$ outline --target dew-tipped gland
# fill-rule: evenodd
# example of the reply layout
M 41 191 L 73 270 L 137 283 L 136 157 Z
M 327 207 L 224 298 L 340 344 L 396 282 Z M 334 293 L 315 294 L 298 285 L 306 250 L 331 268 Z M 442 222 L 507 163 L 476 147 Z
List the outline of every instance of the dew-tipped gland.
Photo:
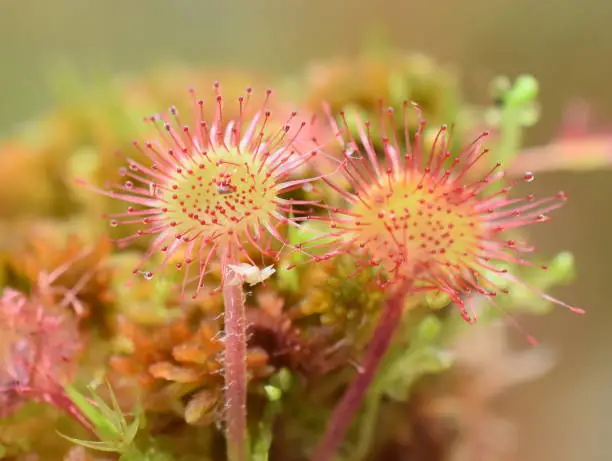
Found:
M 381 285 L 403 281 L 420 290 L 438 290 L 446 293 L 460 305 L 465 320 L 474 321 L 473 315 L 467 312 L 462 297 L 477 292 L 491 299 L 504 289 L 497 286 L 493 280 L 498 276 L 517 281 L 507 270 L 498 267 L 499 263 L 532 265 L 520 255 L 534 250 L 529 245 L 502 237 L 503 232 L 548 220 L 547 213 L 561 206 L 567 198 L 564 193 L 538 200 L 531 195 L 523 198 L 509 198 L 509 192 L 520 182 L 531 182 L 534 178 L 532 173 L 525 173 L 523 178 L 507 184 L 501 182 L 504 176 L 500 164 L 493 165 L 489 172 L 477 181 L 470 179 L 468 173 L 488 152 L 481 147 L 486 132 L 454 157 L 449 151 L 449 135 L 446 127 L 442 127 L 429 152 L 424 152 L 422 139 L 425 122 L 421 120 L 412 144 L 406 127 L 402 148 L 394 135 L 387 137 L 386 127 L 391 126 L 392 110 L 384 111 L 381 119 L 383 152 L 378 154 L 373 146 L 370 122 L 359 123 L 360 147 L 351 135 L 343 115 L 343 126 L 339 126 L 332 120 L 333 127 L 345 153 L 344 172 L 350 186 L 348 190 L 323 178 L 351 204 L 331 217 L 331 225 L 342 237 L 341 247 L 334 252 L 353 252 L 356 247 L 366 255 L 365 264 L 381 268 Z M 546 298 L 578 312 L 582 311 L 542 294 Z
M 313 158 L 317 151 L 303 151 L 296 147 L 306 122 L 297 120 L 297 113 L 291 112 L 281 124 L 276 123 L 267 107 L 271 92 L 267 91 L 264 103 L 251 120 L 245 120 L 244 113 L 253 93 L 249 88 L 238 100 L 239 114 L 235 119 L 224 120 L 224 100 L 216 83 L 212 103 L 216 105 L 215 116 L 210 123 L 204 119 L 204 101 L 196 98 L 192 91 L 196 119 L 194 126 L 183 126 L 175 108 L 170 109 L 172 123 L 158 117 L 148 118 L 158 130 L 157 140 L 134 144 L 152 163 L 145 165 L 128 158 L 128 167 L 119 170 L 125 181 L 106 190 L 88 186 L 97 192 L 133 204 L 123 213 L 108 216 L 111 225 L 143 223 L 143 228 L 132 235 L 118 241 L 119 245 L 125 245 L 145 235 L 156 235 L 150 248 L 134 272 L 141 272 L 147 280 L 153 277 L 155 270 L 142 270 L 145 264 L 156 251 L 165 254 L 161 267 L 173 260 L 178 270 L 184 270 L 183 291 L 188 283 L 197 281 L 196 295 L 201 288 L 211 258 L 216 254 L 223 256 L 233 247 L 232 259 L 244 258 L 254 265 L 245 245 L 265 255 L 275 255 L 272 242 L 276 240 L 286 244 L 279 228 L 284 225 L 301 226 L 290 218 L 295 202 L 281 195 L 302 186 L 317 178 L 299 179 L 291 176 Z M 189 277 L 191 266 L 197 266 L 197 276 Z

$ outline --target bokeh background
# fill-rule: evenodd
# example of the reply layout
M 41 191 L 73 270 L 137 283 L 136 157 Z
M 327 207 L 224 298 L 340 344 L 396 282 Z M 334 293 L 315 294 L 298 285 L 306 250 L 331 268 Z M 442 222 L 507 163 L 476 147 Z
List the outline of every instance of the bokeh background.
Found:
M 529 144 L 547 141 L 558 129 L 564 106 L 575 97 L 584 97 L 592 106 L 597 123 L 612 128 L 612 2 L 601 0 L 436 0 L 422 1 L 310 0 L 220 1 L 198 0 L 0 0 L 0 133 L 8 133 L 54 104 L 48 78 L 53 70 L 66 65 L 84 75 L 137 73 L 177 63 L 230 65 L 283 74 L 299 72 L 309 61 L 354 54 L 376 39 L 403 50 L 424 52 L 458 70 L 467 97 L 476 103 L 486 101 L 488 82 L 497 74 L 533 73 L 540 80 L 543 119 L 528 135 Z M 595 172 L 545 174 L 538 177 L 536 188 L 545 191 L 565 190 L 572 198 L 566 207 L 555 215 L 555 224 L 538 228 L 535 237 L 544 253 L 567 247 L 577 256 L 578 278 L 570 287 L 555 294 L 589 311 L 583 318 L 560 309 L 552 315 L 525 322 L 525 326 L 544 343 L 558 350 L 559 365 L 541 380 L 515 388 L 499 402 L 499 411 L 518 422 L 520 458 L 524 461 L 604 461 L 612 459 L 612 365 L 609 352 L 612 346 L 612 284 L 609 269 L 612 258 L 612 170 Z

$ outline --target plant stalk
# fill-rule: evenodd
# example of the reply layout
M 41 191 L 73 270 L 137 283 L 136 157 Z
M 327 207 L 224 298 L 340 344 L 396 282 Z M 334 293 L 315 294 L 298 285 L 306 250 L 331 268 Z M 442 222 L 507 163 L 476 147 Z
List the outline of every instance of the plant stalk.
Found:
M 406 294 L 406 290 L 400 290 L 387 301 L 367 349 L 359 373 L 350 385 L 333 412 L 326 428 L 323 438 L 317 446 L 311 459 L 315 461 L 331 461 L 345 437 L 356 413 L 359 411 L 368 389 L 375 377 L 376 372 L 392 341 L 393 335 L 400 323 Z
M 247 344 L 245 306 L 245 298 L 241 284 L 230 284 L 232 275 L 228 273 L 227 261 L 232 261 L 227 257 L 224 271 L 225 273 L 223 288 L 224 308 L 224 320 L 225 336 L 224 340 L 225 396 L 225 412 L 227 455 L 228 461 L 247 461 L 248 451 L 247 410 L 247 368 L 246 364 Z

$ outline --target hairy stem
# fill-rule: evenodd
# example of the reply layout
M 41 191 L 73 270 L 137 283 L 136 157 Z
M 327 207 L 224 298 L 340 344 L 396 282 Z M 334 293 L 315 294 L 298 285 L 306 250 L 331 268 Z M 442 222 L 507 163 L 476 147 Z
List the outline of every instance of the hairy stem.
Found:
M 354 417 L 360 408 L 369 386 L 373 381 L 378 368 L 391 343 L 393 335 L 400 322 L 406 292 L 401 290 L 388 300 L 382 313 L 365 354 L 360 372 L 351 384 L 334 410 L 329 421 L 322 440 L 318 445 L 311 459 L 315 461 L 331 461 L 340 445 L 344 439 Z
M 247 411 L 247 371 L 246 364 L 247 344 L 244 296 L 241 284 L 231 284 L 232 275 L 224 277 L 223 294 L 224 301 L 225 349 L 225 407 L 226 427 L 227 461 L 247 461 L 248 450 L 247 423 L 246 415 Z M 229 271 L 226 260 L 225 272 Z

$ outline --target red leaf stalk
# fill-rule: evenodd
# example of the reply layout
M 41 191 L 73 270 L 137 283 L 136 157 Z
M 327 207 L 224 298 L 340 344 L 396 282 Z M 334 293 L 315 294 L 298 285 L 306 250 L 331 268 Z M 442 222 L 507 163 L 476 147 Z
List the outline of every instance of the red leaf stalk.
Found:
M 227 456 L 229 461 L 247 461 L 247 366 L 246 361 L 247 347 L 245 302 L 242 284 L 232 282 L 236 274 L 231 274 L 228 265 L 232 260 L 231 250 L 229 250 L 225 259 L 224 270 L 223 296 L 224 300 L 225 349 L 224 353 L 225 361 L 225 405 Z
M 367 391 L 375 376 L 376 372 L 390 345 L 395 332 L 400 322 L 407 290 L 398 291 L 388 300 L 382 313 L 365 354 L 361 368 L 358 375 L 351 384 L 334 410 L 328 424 L 323 438 L 317 447 L 311 459 L 315 461 L 331 461 L 334 455 L 344 438 L 356 413 L 360 408 Z

